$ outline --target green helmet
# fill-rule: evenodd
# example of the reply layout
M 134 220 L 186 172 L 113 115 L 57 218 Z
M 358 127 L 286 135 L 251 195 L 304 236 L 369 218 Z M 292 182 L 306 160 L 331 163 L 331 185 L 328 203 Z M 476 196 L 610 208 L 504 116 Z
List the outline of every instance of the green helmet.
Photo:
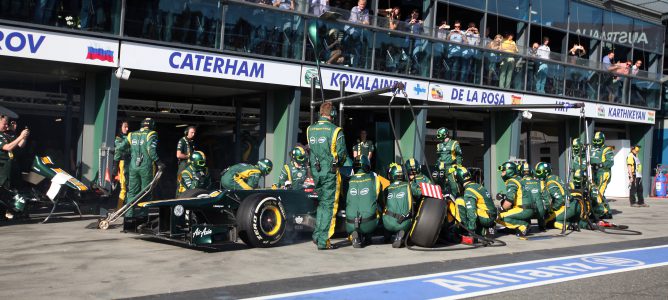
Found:
M 602 147 L 605 143 L 605 135 L 601 132 L 600 131 L 595 133 L 592 142 L 592 144 L 597 147 Z
M 442 140 L 448 137 L 449 137 L 449 132 L 447 128 L 443 127 L 442 127 L 437 130 L 436 137 L 438 140 Z
M 505 171 L 506 175 L 502 175 L 502 180 L 506 180 L 513 177 L 517 174 L 518 169 L 517 164 L 514 163 L 509 161 L 504 163 L 498 167 L 498 171 L 502 172 Z
M 421 166 L 418 161 L 414 158 L 410 158 L 406 160 L 405 165 L 406 170 L 409 175 L 415 175 L 421 173 Z
M 532 171 L 530 166 L 528 162 L 524 161 L 518 167 L 519 174 L 520 174 L 523 176 L 531 176 Z
M 404 179 L 403 168 L 401 165 L 395 163 L 391 163 L 388 170 L 388 179 L 393 182 L 399 181 Z
M 355 158 L 353 165 L 353 168 L 359 173 L 360 169 L 367 174 L 370 170 L 370 162 L 367 156 L 365 155 L 360 155 Z
M 583 171 L 579 169 L 573 173 L 572 181 L 571 181 L 574 187 L 577 188 L 581 188 L 584 181 L 584 178 L 586 174 L 583 174 Z
M 149 128 L 147 129 L 153 130 L 155 125 L 155 121 L 151 118 L 145 118 L 142 122 L 142 127 Z
M 457 166 L 454 172 L 454 175 L 455 179 L 459 185 L 465 185 L 463 184 L 472 180 L 472 178 L 470 173 L 465 167 L 461 166 Z
M 552 169 L 551 164 L 544 162 L 539 162 L 535 167 L 535 169 L 534 173 L 536 177 L 543 180 L 550 176 L 552 172 Z
M 301 146 L 295 146 L 291 152 L 291 156 L 293 160 L 301 164 L 302 162 L 303 164 L 306 160 L 306 153 L 305 149 Z
M 194 151 L 192 155 L 190 156 L 189 163 L 196 169 L 204 169 L 206 166 L 206 158 L 205 154 L 201 151 Z
M 264 176 L 268 175 L 272 171 L 273 167 L 273 163 L 269 159 L 265 158 L 258 160 L 257 166 Z
M 579 138 L 574 138 L 572 141 L 572 150 L 573 154 L 579 154 L 582 148 L 582 146 L 581 142 Z

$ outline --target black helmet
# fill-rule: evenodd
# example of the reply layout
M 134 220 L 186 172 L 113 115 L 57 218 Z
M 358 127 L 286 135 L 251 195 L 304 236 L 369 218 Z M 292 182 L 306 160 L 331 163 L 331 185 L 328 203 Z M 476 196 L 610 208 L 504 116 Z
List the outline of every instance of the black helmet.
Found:
M 153 130 L 155 125 L 155 121 L 151 118 L 145 118 L 142 122 L 142 127 L 148 128 L 149 130 Z
M 410 158 L 406 160 L 405 164 L 406 170 L 409 175 L 413 175 L 420 174 L 421 172 L 421 166 L 418 161 L 414 158 Z
M 369 172 L 371 168 L 370 166 L 370 162 L 367 156 L 365 155 L 358 155 L 355 159 L 353 165 L 353 167 L 358 173 L 360 169 L 364 172 L 367 173 Z
M 526 161 L 525 161 L 520 164 L 518 169 L 519 173 L 523 176 L 531 176 L 532 174 L 532 170 L 528 162 Z

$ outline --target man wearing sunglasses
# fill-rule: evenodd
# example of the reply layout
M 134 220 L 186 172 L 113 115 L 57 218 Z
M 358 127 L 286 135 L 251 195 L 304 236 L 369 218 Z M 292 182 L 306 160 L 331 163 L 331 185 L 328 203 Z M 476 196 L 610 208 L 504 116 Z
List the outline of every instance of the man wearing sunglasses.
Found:
M 299 145 L 294 147 L 291 153 L 292 161 L 284 165 L 281 171 L 277 185 L 279 188 L 298 190 L 303 189 L 304 182 L 307 177 L 306 150 L 301 146 Z
M 190 158 L 186 167 L 179 175 L 178 180 L 178 185 L 177 198 L 183 193 L 188 190 L 197 189 L 206 189 L 210 188 L 211 182 L 210 176 L 206 164 L 206 159 L 205 154 L 201 151 L 194 151 Z

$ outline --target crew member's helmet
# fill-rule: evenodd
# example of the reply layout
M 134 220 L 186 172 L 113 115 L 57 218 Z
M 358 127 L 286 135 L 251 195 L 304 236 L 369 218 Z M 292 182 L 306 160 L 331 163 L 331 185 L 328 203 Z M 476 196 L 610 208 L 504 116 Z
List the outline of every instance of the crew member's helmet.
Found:
M 509 161 L 504 163 L 498 167 L 498 171 L 501 172 L 505 171 L 505 175 L 502 175 L 502 180 L 506 180 L 513 177 L 517 174 L 518 169 L 517 164 L 514 163 Z
M 421 173 L 421 166 L 418 161 L 414 158 L 410 158 L 406 160 L 405 165 L 406 170 L 409 175 L 416 175 L 420 173 Z
M 597 147 L 602 147 L 605 143 L 605 135 L 601 132 L 596 132 L 592 140 L 592 144 Z
M 582 146 L 581 142 L 579 138 L 574 138 L 572 141 L 572 150 L 573 154 L 579 154 L 582 148 Z
M 302 164 L 303 163 L 306 161 L 306 153 L 305 149 L 301 146 L 297 146 L 292 149 L 291 154 L 292 159 L 298 163 Z
M 437 130 L 436 137 L 438 140 L 442 140 L 448 137 L 449 137 L 449 132 L 447 128 L 443 127 L 442 127 Z
M 393 182 L 398 181 L 400 181 L 404 179 L 404 175 L 403 168 L 400 164 L 392 163 L 391 163 L 388 170 L 388 179 Z
M 142 122 L 142 127 L 144 128 L 148 128 L 149 130 L 153 130 L 155 125 L 155 121 L 151 118 L 145 118 Z
M 532 171 L 530 166 L 528 162 L 524 161 L 518 167 L 519 174 L 521 174 L 521 176 L 531 176 Z
M 539 162 L 535 167 L 534 173 L 536 177 L 543 180 L 550 176 L 552 172 L 552 168 L 550 163 L 543 162 Z
M 355 169 L 357 173 L 361 170 L 367 174 L 370 170 L 370 162 L 367 156 L 365 155 L 358 155 L 355 159 L 353 165 L 354 171 Z
M 206 158 L 205 154 L 201 151 L 194 151 L 192 155 L 190 156 L 189 163 L 196 169 L 204 169 L 206 166 Z
M 266 158 L 265 158 L 258 160 L 257 166 L 258 168 L 264 176 L 268 175 L 272 171 L 273 167 L 273 165 L 272 161 Z
M 463 186 L 465 182 L 470 182 L 472 179 L 470 172 L 464 167 L 462 166 L 457 166 L 454 172 L 455 181 L 456 180 L 458 184 Z
M 585 179 L 583 178 L 586 176 L 586 172 L 581 171 L 583 170 L 577 169 L 573 174 L 572 181 L 571 181 L 574 187 L 577 188 L 581 188 L 583 185 Z

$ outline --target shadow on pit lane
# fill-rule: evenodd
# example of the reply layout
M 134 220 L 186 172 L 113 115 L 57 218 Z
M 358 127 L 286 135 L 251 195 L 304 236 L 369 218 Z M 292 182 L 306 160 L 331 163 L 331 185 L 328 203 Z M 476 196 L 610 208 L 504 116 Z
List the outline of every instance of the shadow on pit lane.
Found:
M 68 213 L 65 215 L 53 215 L 44 225 L 56 223 L 60 223 L 80 221 L 91 220 L 96 220 L 100 217 L 96 215 L 85 215 L 80 218 L 78 215 Z M 7 219 L 0 220 L 0 227 L 5 226 L 24 224 L 38 224 L 42 222 L 46 216 L 31 216 L 28 218 L 22 218 L 10 220 L 5 220 Z
M 236 251 L 250 249 L 252 249 L 242 242 L 233 243 L 231 242 L 223 244 L 207 246 L 200 245 L 198 246 L 190 245 L 186 242 L 157 237 L 148 235 L 142 235 L 134 237 L 149 242 L 153 242 L 177 247 L 199 251 L 207 253 L 212 253 Z M 305 235 L 297 235 L 299 236 L 291 237 L 286 240 L 282 240 L 277 244 L 270 247 L 271 248 L 275 248 L 297 244 L 311 242 Z

